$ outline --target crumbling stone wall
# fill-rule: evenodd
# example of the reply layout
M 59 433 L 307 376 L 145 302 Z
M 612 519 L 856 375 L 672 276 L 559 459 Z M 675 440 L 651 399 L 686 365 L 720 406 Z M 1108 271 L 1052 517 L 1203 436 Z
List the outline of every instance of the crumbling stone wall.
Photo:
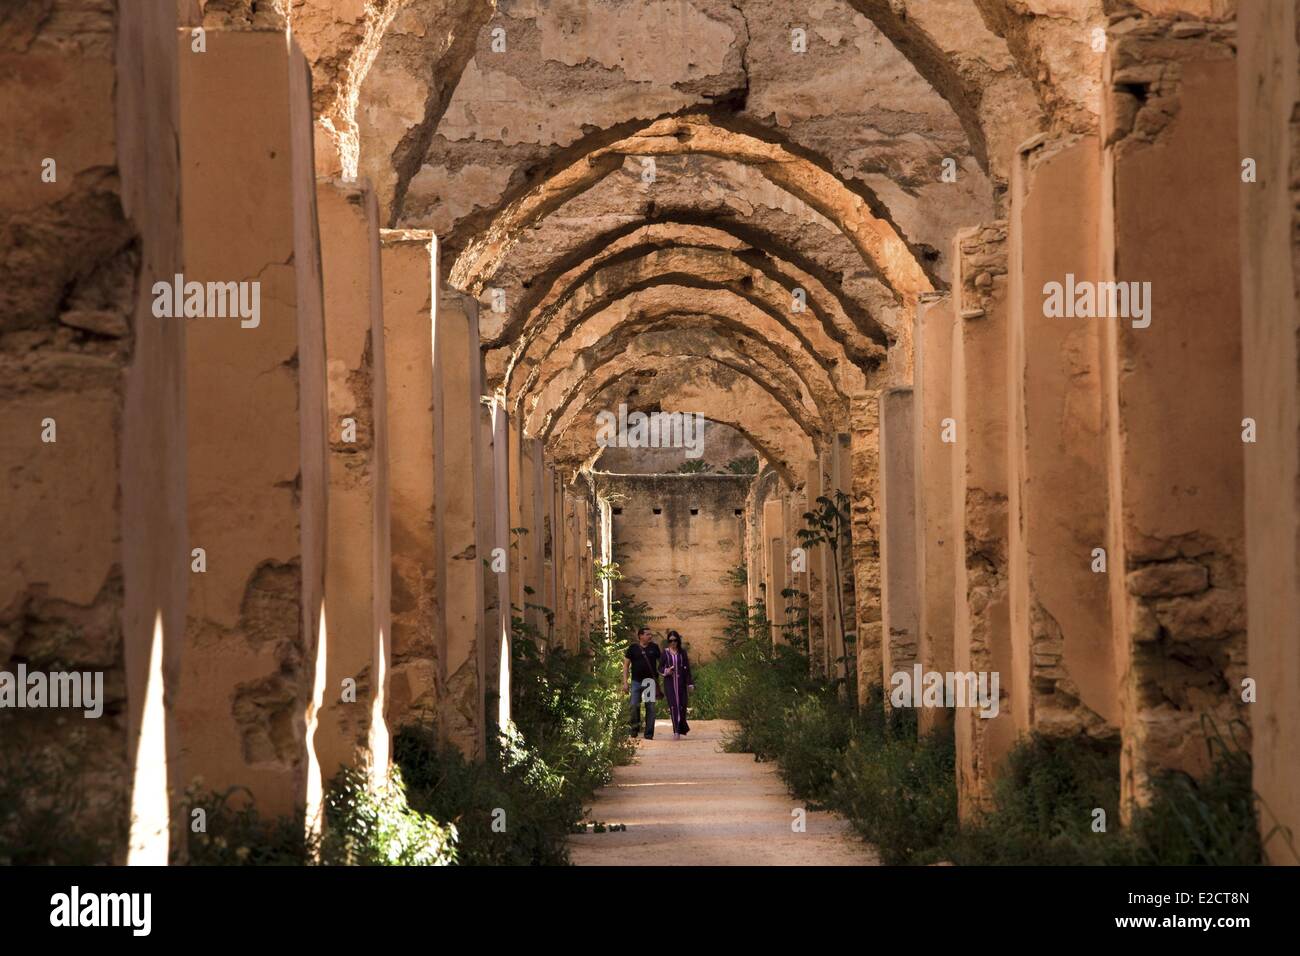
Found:
M 1123 792 L 1131 802 L 1145 799 L 1150 774 L 1165 767 L 1201 773 L 1209 763 L 1203 718 L 1214 721 L 1210 734 L 1227 734 L 1248 716 L 1240 682 L 1246 675 L 1241 345 L 1238 226 L 1242 163 L 1236 147 L 1236 70 L 1232 39 L 1235 27 L 1147 19 L 1114 23 L 1107 55 L 1107 95 L 1103 120 L 1107 167 L 1113 174 L 1113 219 L 1103 223 L 1112 237 L 1105 277 L 1151 283 L 1151 326 L 1111 320 L 1106 341 L 1112 458 L 1110 464 L 1112 603 L 1117 612 L 1117 650 L 1123 670 Z M 1192 188 L 1198 189 L 1197 229 L 1188 229 L 1177 203 Z
M 1008 599 L 1008 537 L 1006 439 L 1007 414 L 1005 352 L 1007 285 L 1007 225 L 1000 221 L 960 232 L 955 240 L 959 283 L 954 290 L 956 317 L 953 342 L 953 520 L 955 533 L 965 542 L 955 547 L 955 607 L 953 664 L 956 672 L 1010 673 L 1011 657 Z M 998 714 L 982 718 L 974 707 L 958 711 L 955 726 L 960 813 L 965 820 L 988 802 L 993 780 L 1017 735 L 1007 683 L 999 679 Z
M 706 475 L 616 475 L 600 473 L 596 477 L 597 494 L 610 500 L 613 511 L 613 552 L 623 577 L 615 586 L 616 596 L 648 602 L 656 631 L 679 630 L 694 660 L 706 661 L 719 650 L 719 640 L 727 626 L 725 612 L 731 603 L 746 601 L 744 589 L 732 576 L 743 563 L 745 501 L 752 479 L 744 476 Z

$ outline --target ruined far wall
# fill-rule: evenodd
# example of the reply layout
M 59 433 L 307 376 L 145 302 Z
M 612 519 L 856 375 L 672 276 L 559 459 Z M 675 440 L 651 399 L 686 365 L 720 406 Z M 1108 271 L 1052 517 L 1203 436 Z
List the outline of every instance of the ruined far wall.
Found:
M 613 555 L 624 577 L 615 584 L 615 597 L 648 602 L 653 626 L 661 637 L 669 629 L 679 630 L 695 661 L 706 661 L 716 654 L 727 620 L 724 612 L 734 602 L 746 601 L 745 588 L 732 575 L 745 561 L 743 552 L 746 497 L 752 479 L 746 476 L 692 475 L 627 476 L 596 473 L 598 495 L 610 499 L 613 512 Z

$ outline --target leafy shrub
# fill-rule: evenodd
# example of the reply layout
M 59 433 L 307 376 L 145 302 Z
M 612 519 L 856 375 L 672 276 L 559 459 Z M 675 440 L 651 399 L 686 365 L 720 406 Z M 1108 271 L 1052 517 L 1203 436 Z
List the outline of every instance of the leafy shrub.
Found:
M 66 732 L 56 744 L 42 747 L 32 744 L 24 721 L 11 712 L 0 714 L 4 724 L 0 729 L 0 865 L 94 865 L 112 863 L 127 843 L 129 812 L 124 788 L 104 780 L 105 786 L 95 786 L 92 775 L 96 762 L 95 746 L 88 735 L 79 729 Z
M 726 748 L 774 762 L 795 795 L 843 813 L 889 864 L 923 864 L 948 860 L 962 864 L 1079 864 L 1238 865 L 1260 862 L 1261 854 L 1248 750 L 1205 728 L 1213 768 L 1200 779 L 1169 772 L 1153 779 L 1150 805 L 1137 811 L 1128 827 L 1119 826 L 1118 750 L 1114 742 L 1032 736 L 1021 740 L 1007 756 L 985 812 L 958 827 L 953 734 L 949 727 L 918 738 L 915 710 L 884 711 L 881 687 L 872 687 L 861 711 L 844 702 L 836 687 L 808 678 L 807 660 L 787 646 L 772 647 L 763 630 L 737 627 L 722 656 L 707 665 L 702 704 L 739 725 Z M 1094 810 L 1105 810 L 1106 832 L 1093 831 Z
M 582 812 L 579 795 L 566 790 L 563 779 L 515 734 L 491 742 L 484 761 L 470 761 L 454 746 L 438 743 L 431 729 L 404 727 L 395 740 L 394 759 L 404 772 L 410 804 L 426 814 L 449 821 L 457 830 L 457 862 L 466 865 L 539 865 L 567 863 L 567 830 Z
M 1202 723 L 1212 770 L 1199 780 L 1182 773 L 1166 773 L 1153 778 L 1151 802 L 1135 814 L 1130 829 L 1135 839 L 1131 862 L 1142 864 L 1203 865 L 1252 865 L 1262 861 L 1262 844 L 1259 835 L 1257 797 L 1252 788 L 1252 768 L 1249 750 L 1236 737 L 1241 725 L 1229 725 L 1229 739 L 1225 739 L 1208 720 Z M 1271 833 L 1269 839 L 1286 839 L 1279 830 Z M 1300 861 L 1291 845 L 1291 856 Z
M 567 837 L 583 815 L 583 801 L 611 779 L 614 766 L 629 761 L 634 745 L 625 737 L 621 669 L 622 643 L 617 634 L 645 619 L 646 606 L 627 599 L 616 606 L 618 629 L 607 639 L 602 628 L 592 632 L 579 655 L 532 640 L 526 633 L 514 641 L 512 668 L 512 726 L 490 730 L 485 760 L 469 761 L 454 747 L 440 744 L 432 727 L 405 727 L 395 739 L 394 761 L 403 769 L 412 806 L 455 825 L 458 836 L 458 862 L 469 865 L 548 865 L 568 863 Z
M 956 795 L 952 734 L 937 730 L 918 741 L 901 734 L 882 737 L 860 732 L 851 739 L 835 778 L 830 804 L 849 819 L 860 834 L 877 848 L 884 863 L 891 864 L 936 862 L 944 855 L 938 848 L 956 832 Z
M 1092 831 L 1095 808 L 1105 810 L 1108 829 L 1118 826 L 1119 781 L 1119 754 L 1116 746 L 1075 738 L 1056 739 L 1035 735 L 1021 740 L 1010 752 L 994 785 L 991 808 L 955 835 L 946 850 L 950 858 L 956 863 L 1086 865 L 1106 862 L 1110 848 L 1104 834 Z
M 262 817 L 257 810 L 250 791 L 242 787 L 234 787 L 220 793 L 192 788 L 187 795 L 186 805 L 191 815 L 187 820 L 187 861 L 190 865 L 239 866 L 309 865 L 318 859 L 318 845 L 307 837 L 303 820 L 286 817 Z M 201 810 L 202 830 L 194 832 L 194 810 Z
M 852 725 L 843 712 L 843 706 L 833 697 L 827 694 L 803 695 L 783 710 L 782 717 L 786 739 L 776 755 L 779 772 L 793 791 L 816 804 L 824 804 L 830 797 L 836 771 L 841 764 L 852 735 Z
M 400 770 L 392 768 L 386 781 L 373 787 L 363 772 L 344 768 L 333 780 L 326 799 L 326 826 L 321 862 L 336 865 L 403 865 L 416 866 L 447 865 L 456 861 L 456 826 L 445 826 L 409 806 Z

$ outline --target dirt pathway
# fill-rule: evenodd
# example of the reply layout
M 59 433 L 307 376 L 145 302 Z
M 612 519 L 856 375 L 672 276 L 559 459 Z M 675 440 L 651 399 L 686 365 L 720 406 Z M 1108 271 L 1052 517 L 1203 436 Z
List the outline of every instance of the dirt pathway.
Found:
M 828 812 L 806 812 L 805 832 L 794 832 L 792 811 L 804 804 L 790 795 L 772 765 L 756 763 L 751 755 L 724 753 L 721 740 L 732 725 L 727 721 L 692 721 L 692 732 L 682 741 L 673 741 L 668 721 L 658 721 L 654 741 L 640 740 L 636 763 L 616 769 L 613 783 L 597 792 L 588 820 L 627 825 L 627 831 L 577 834 L 570 838 L 572 862 L 579 865 L 878 865 L 874 852 L 855 835 L 846 821 Z

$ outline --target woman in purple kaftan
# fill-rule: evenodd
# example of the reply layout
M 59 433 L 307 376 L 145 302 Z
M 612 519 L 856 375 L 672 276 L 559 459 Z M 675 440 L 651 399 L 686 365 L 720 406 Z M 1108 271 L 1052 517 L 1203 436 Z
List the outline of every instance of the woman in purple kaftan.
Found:
M 663 679 L 664 692 L 669 708 L 675 740 L 688 733 L 687 710 L 689 691 L 694 690 L 688 657 L 683 649 L 680 634 L 672 629 L 668 634 L 665 649 L 660 660 L 660 672 Z

